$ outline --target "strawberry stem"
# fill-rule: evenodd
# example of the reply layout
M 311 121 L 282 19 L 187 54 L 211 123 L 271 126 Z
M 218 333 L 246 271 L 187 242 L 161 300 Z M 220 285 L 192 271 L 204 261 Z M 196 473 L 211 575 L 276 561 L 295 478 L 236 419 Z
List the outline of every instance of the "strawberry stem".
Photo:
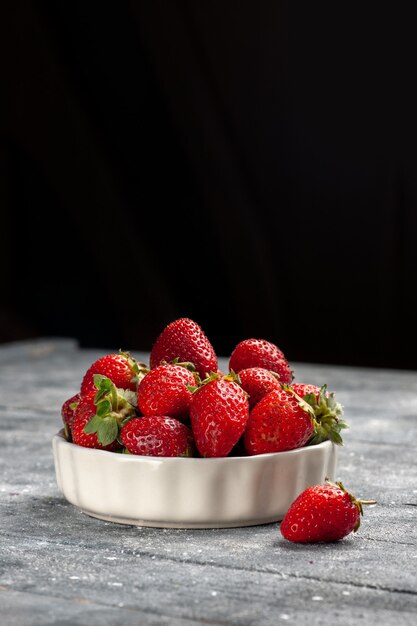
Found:
M 231 369 L 228 374 L 223 376 L 223 379 L 238 383 L 239 384 L 241 384 L 241 380 L 238 373 L 237 373 L 232 369 Z
M 363 505 L 373 505 L 378 503 L 374 500 L 363 500 L 356 498 L 353 494 L 346 490 L 344 486 L 340 481 L 333 483 L 326 478 L 325 482 L 331 485 L 335 485 L 348 495 L 353 504 L 355 504 L 359 510 L 360 516 L 363 516 Z M 360 517 L 359 517 L 356 525 L 353 531 L 355 532 L 359 529 L 360 525 Z

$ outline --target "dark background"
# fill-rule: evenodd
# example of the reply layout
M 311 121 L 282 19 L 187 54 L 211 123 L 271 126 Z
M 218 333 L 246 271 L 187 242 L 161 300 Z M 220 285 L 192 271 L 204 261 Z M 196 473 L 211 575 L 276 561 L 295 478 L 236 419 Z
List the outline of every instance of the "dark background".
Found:
M 186 2 L 148 0 L 141 2 L 88 3 L 82 2 L 14 3 L 2 21 L 6 95 L 1 136 L 1 256 L 0 342 L 50 335 L 76 337 L 83 346 L 148 350 L 166 322 L 188 315 L 201 325 L 220 355 L 228 355 L 238 341 L 248 337 L 266 338 L 278 344 L 290 360 L 417 369 L 416 298 L 417 197 L 416 160 L 415 40 L 411 16 L 397 5 L 386 11 L 360 3 Z

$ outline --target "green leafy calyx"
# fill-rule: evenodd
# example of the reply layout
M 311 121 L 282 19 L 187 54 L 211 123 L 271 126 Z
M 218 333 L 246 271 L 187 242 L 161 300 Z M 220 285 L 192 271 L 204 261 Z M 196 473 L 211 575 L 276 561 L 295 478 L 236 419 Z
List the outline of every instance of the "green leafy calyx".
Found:
M 119 354 L 124 357 L 125 357 L 133 373 L 133 375 L 130 381 L 138 386 L 141 381 L 144 377 L 149 371 L 147 364 L 136 360 L 135 358 L 131 356 L 130 352 L 119 349 Z
M 110 379 L 102 375 L 98 374 L 94 376 L 94 383 L 97 389 L 94 399 L 94 403 L 96 407 L 96 413 L 89 421 L 84 428 L 84 433 L 89 434 L 97 433 L 98 442 L 103 446 L 108 446 L 117 439 L 121 426 L 131 418 L 136 416 L 134 397 L 134 392 L 118 389 Z
M 195 386 L 191 385 L 186 385 L 188 390 L 192 393 L 196 393 L 197 392 L 203 387 L 211 382 L 212 382 L 221 378 L 219 374 L 214 372 L 211 372 L 209 376 L 202 380 L 198 377 L 194 377 L 196 378 L 196 384 Z
M 291 386 L 283 384 L 283 388 L 295 396 L 300 406 L 311 415 L 313 421 L 314 431 L 307 445 L 314 445 L 330 439 L 334 444 L 343 445 L 343 440 L 340 433 L 344 429 L 348 428 L 348 424 L 342 419 L 343 411 L 342 405 L 336 401 L 335 394 L 327 392 L 327 385 L 323 385 L 320 389 L 318 399 L 314 393 L 309 393 L 302 397 L 295 393 Z

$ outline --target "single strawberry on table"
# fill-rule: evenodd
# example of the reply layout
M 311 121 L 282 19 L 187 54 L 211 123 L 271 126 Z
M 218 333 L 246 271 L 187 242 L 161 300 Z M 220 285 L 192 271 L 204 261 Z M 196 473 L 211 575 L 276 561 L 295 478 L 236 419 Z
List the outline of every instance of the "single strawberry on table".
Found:
M 231 374 L 220 378 L 217 374 L 212 374 L 208 379 L 204 380 L 200 386 L 194 391 L 190 409 L 191 425 L 197 447 L 202 457 L 220 457 L 227 456 L 243 434 L 249 415 L 249 404 L 247 395 L 240 385 L 235 381 L 235 375 Z
M 213 347 L 201 328 L 197 323 L 188 318 L 180 318 L 172 322 L 165 327 L 156 340 L 152 348 L 150 356 L 150 367 L 152 369 L 160 365 L 162 361 L 169 362 L 177 358 L 182 362 L 189 362 L 193 363 L 200 377 L 204 378 L 212 372 L 217 372 L 218 368 L 218 361 Z
M 189 388 L 196 385 L 197 380 L 193 372 L 189 369 L 193 364 L 167 363 L 156 367 L 148 372 L 141 381 L 138 387 L 137 397 L 138 407 L 144 416 L 161 415 L 172 417 L 182 421 L 188 418 L 192 397 L 192 393 Z
M 241 370 L 238 375 L 239 380 L 242 387 L 249 397 L 249 405 L 251 410 L 268 392 L 281 388 L 278 375 L 275 373 L 260 367 L 254 367 Z
M 288 361 L 282 351 L 274 344 L 263 339 L 252 339 L 244 340 L 237 344 L 231 355 L 229 362 L 229 369 L 238 373 L 244 369 L 256 367 L 260 367 L 277 373 L 281 383 L 290 383 L 294 377 Z
M 136 391 L 138 383 L 140 382 L 148 370 L 146 364 L 139 362 L 130 355 L 130 353 L 120 351 L 119 353 L 106 355 L 95 361 L 88 369 L 84 376 L 81 386 L 81 395 L 85 396 L 92 391 L 95 391 L 94 380 L 94 375 L 99 374 L 109 378 L 117 388 Z
M 280 525 L 280 531 L 284 538 L 290 541 L 303 543 L 320 542 L 328 542 L 340 540 L 352 532 L 356 532 L 360 525 L 360 518 L 363 513 L 362 504 L 376 504 L 373 500 L 366 501 L 357 499 L 345 489 L 341 482 L 333 483 L 326 481 L 326 483 L 309 487 L 302 492 L 290 506 Z
M 73 442 L 78 445 L 93 448 L 103 448 L 107 450 L 113 450 L 120 447 L 117 440 L 120 430 L 124 423 L 137 415 L 135 407 L 136 401 L 136 394 L 130 390 L 118 389 L 110 379 L 100 374 L 94 375 L 95 391 L 91 391 L 81 398 L 76 408 L 71 430 Z
M 184 424 L 173 418 L 166 416 L 151 416 L 145 417 L 135 418 L 127 422 L 122 428 L 120 434 L 120 439 L 128 452 L 132 454 L 151 456 L 178 457 L 188 457 L 192 456 L 194 448 L 193 436 L 191 430 Z

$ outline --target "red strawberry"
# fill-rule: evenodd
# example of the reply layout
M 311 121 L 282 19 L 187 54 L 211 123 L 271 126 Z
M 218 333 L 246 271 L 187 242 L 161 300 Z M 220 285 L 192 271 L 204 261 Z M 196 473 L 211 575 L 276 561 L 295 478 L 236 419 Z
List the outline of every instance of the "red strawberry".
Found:
M 204 378 L 212 372 L 217 372 L 218 368 L 217 356 L 211 344 L 199 325 L 191 319 L 186 318 L 182 318 L 174 321 L 167 325 L 156 340 L 152 348 L 150 356 L 150 367 L 152 369 L 161 364 L 162 360 L 168 362 L 178 358 L 182 362 L 192 362 L 200 376 Z
M 197 447 L 201 455 L 205 457 L 220 457 L 227 456 L 238 441 L 244 430 L 249 414 L 249 405 L 247 395 L 238 383 L 233 380 L 231 376 L 220 378 L 214 374 L 194 392 L 190 412 L 192 428 Z
M 71 433 L 73 443 L 84 447 L 102 449 L 110 451 L 113 451 L 120 447 L 120 446 L 116 438 L 110 445 L 102 446 L 98 441 L 96 432 L 87 434 L 84 429 L 96 413 L 96 406 L 94 403 L 94 394 L 90 394 L 89 396 L 82 397 L 78 404 L 73 420 Z
M 298 383 L 294 383 L 290 385 L 293 390 L 296 394 L 302 398 L 312 393 L 316 398 L 318 400 L 321 388 L 317 386 L 312 384 Z
M 278 377 L 275 373 L 260 367 L 254 367 L 241 370 L 238 375 L 240 380 L 240 384 L 249 396 L 249 405 L 251 409 L 268 393 L 276 389 L 280 389 L 281 387 L 278 381 Z
M 63 404 L 61 408 L 61 414 L 64 425 L 70 430 L 74 416 L 74 412 L 81 398 L 81 394 L 75 394 L 75 395 L 66 400 Z
M 274 344 L 262 339 L 248 339 L 239 343 L 235 348 L 229 360 L 229 368 L 235 372 L 239 372 L 243 369 L 257 367 L 261 367 L 271 371 L 276 372 L 279 376 L 281 383 L 289 383 L 293 380 L 293 375 L 288 362 L 281 350 Z
M 320 387 L 311 384 L 297 383 L 287 387 L 287 389 L 295 394 L 301 405 L 309 411 L 314 418 L 314 422 L 315 432 L 308 444 L 316 444 L 328 439 L 332 441 L 336 444 L 342 444 L 342 438 L 339 431 L 348 427 L 346 423 L 341 418 L 343 412 L 343 408 L 335 399 L 335 394 L 327 392 L 327 385 Z
M 327 481 L 325 484 L 315 485 L 304 490 L 290 506 L 280 526 L 280 530 L 284 538 L 293 542 L 326 542 L 337 541 L 352 532 L 356 532 L 360 525 L 360 517 L 363 513 L 362 504 L 375 504 L 375 501 L 365 501 L 357 500 L 353 495 L 346 491 L 340 482 L 334 484 Z
M 174 364 L 167 364 L 158 366 L 148 372 L 142 380 L 138 388 L 138 406 L 143 415 L 149 416 L 156 415 L 161 415 L 173 417 L 180 420 L 185 420 L 188 416 L 192 397 L 192 393 L 187 386 L 195 386 L 196 380 L 192 372 L 182 366 Z
M 102 357 L 97 360 L 89 367 L 83 379 L 81 386 L 81 395 L 86 395 L 91 391 L 95 391 L 94 380 L 94 374 L 100 374 L 107 377 L 114 383 L 117 388 L 125 389 L 136 391 L 137 385 L 148 370 L 145 364 L 138 362 L 127 352 L 121 352 L 117 354 L 110 354 Z
M 294 395 L 284 389 L 278 389 L 267 394 L 251 411 L 244 435 L 244 441 L 247 452 L 252 455 L 290 450 L 304 446 L 312 436 L 314 432 L 314 422 L 310 411 L 302 407 Z
M 186 426 L 177 420 L 166 416 L 152 416 L 132 419 L 123 426 L 120 433 L 120 438 L 129 453 L 139 455 L 166 457 L 192 456 L 193 450 L 193 439 L 191 430 Z
M 136 400 L 136 394 L 129 390 L 117 389 L 110 379 L 100 374 L 94 374 L 95 393 L 91 392 L 86 396 L 82 397 L 75 411 L 72 429 L 72 439 L 74 443 L 87 447 L 96 447 L 108 449 L 114 449 L 113 444 L 117 447 L 117 438 L 121 427 L 128 420 L 136 416 L 135 406 Z

